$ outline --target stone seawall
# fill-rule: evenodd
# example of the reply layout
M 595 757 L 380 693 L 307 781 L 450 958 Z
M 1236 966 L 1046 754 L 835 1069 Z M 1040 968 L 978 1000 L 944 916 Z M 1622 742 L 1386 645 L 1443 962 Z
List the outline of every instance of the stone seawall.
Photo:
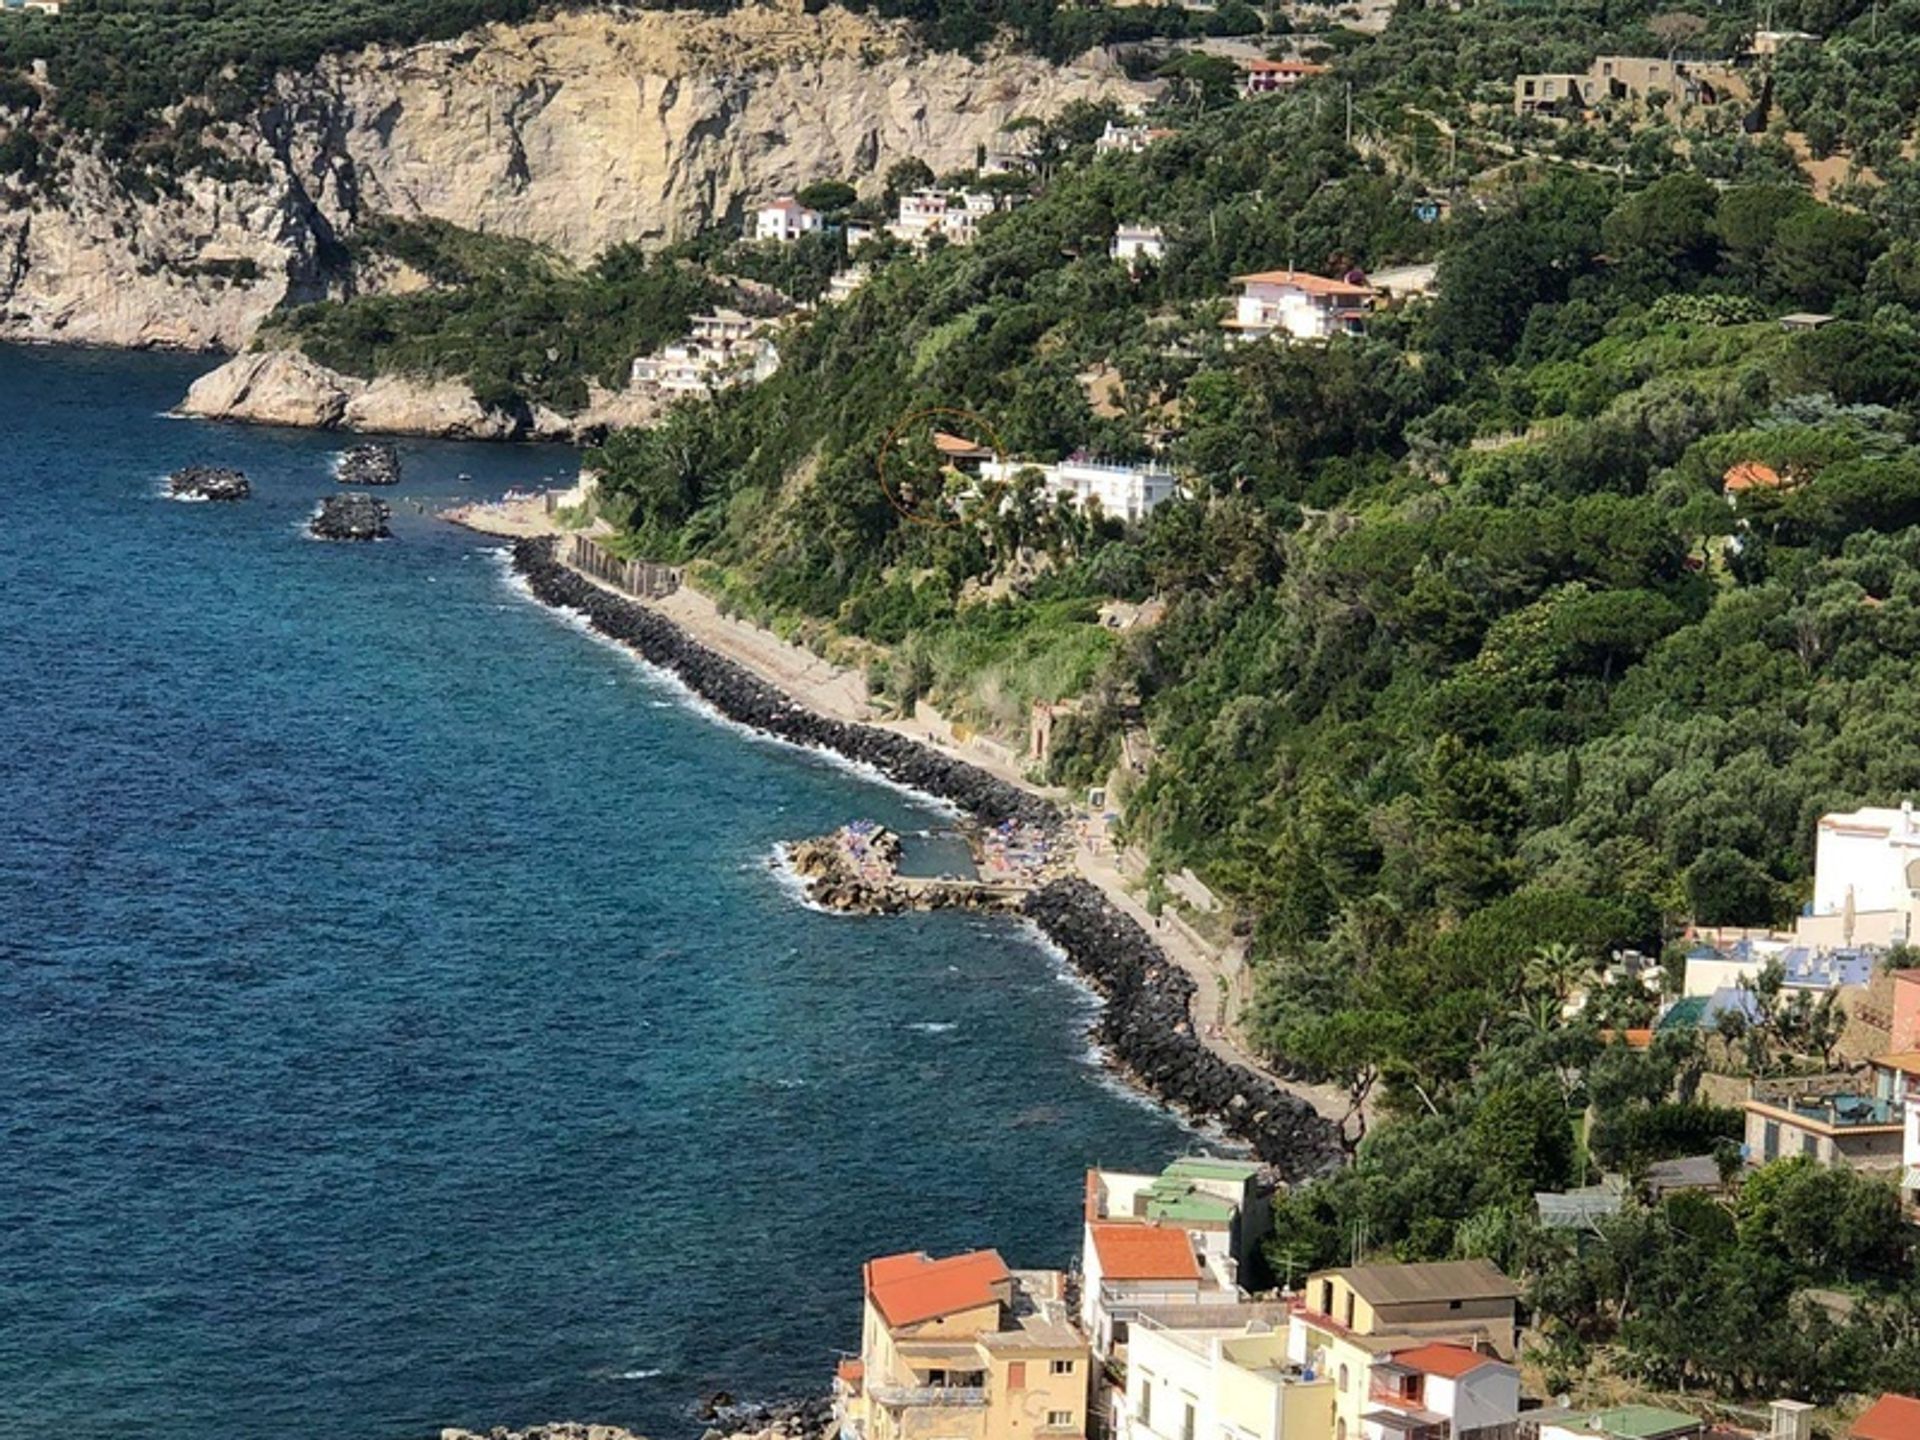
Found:
M 1021 909 L 1107 1001 L 1092 1033 L 1116 1064 L 1158 1099 L 1247 1143 L 1258 1158 L 1292 1181 L 1325 1172 L 1341 1163 L 1343 1152 L 1337 1128 L 1299 1097 L 1211 1052 L 1194 1032 L 1190 1009 L 1194 983 L 1133 920 L 1122 914 L 1089 882 L 1057 880 L 1028 897 Z M 557 560 L 553 538 L 516 541 L 512 563 L 541 602 L 580 613 L 598 631 L 669 671 L 728 718 L 798 744 L 820 748 L 872 767 L 891 780 L 946 801 L 986 824 L 1012 818 L 1027 824 L 1061 826 L 1063 818 L 1053 803 L 897 733 L 820 717 L 731 660 L 696 642 L 667 617 L 595 585 Z

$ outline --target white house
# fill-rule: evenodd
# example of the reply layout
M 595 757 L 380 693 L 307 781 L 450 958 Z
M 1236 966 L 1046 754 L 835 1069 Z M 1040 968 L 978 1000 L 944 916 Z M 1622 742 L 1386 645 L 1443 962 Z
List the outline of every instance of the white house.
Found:
M 1171 129 L 1150 127 L 1143 124 L 1122 125 L 1109 120 L 1102 134 L 1095 142 L 1096 154 L 1126 153 L 1131 154 L 1143 153 L 1152 143 L 1177 133 Z
M 829 281 L 826 294 L 828 301 L 835 303 L 844 303 L 870 279 L 870 268 L 864 264 L 855 264 L 834 274 Z
M 1243 1307 L 1224 1310 L 1220 1327 L 1176 1330 L 1146 1320 L 1134 1329 L 1128 1348 L 1125 1394 L 1112 1406 L 1116 1440 L 1330 1440 L 1334 1431 L 1334 1379 L 1288 1360 L 1286 1333 L 1257 1318 L 1230 1328 L 1225 1322 Z
M 1479 1431 L 1498 1431 L 1513 1424 L 1520 1413 L 1520 1377 L 1516 1366 L 1462 1345 L 1436 1342 L 1390 1352 L 1374 1360 L 1368 1380 L 1368 1407 L 1362 1414 L 1360 1440 L 1419 1440 L 1468 1437 Z
M 1127 264 L 1131 270 L 1144 261 L 1160 261 L 1164 256 L 1166 247 L 1164 233 L 1160 227 L 1137 224 L 1119 226 L 1110 245 L 1110 257 Z
M 1340 334 L 1361 334 L 1375 292 L 1367 285 L 1287 269 L 1236 276 L 1234 282 L 1244 287 L 1234 312 L 1222 324 L 1251 341 L 1281 335 L 1299 339 L 1320 340 Z
M 803 205 L 795 197 L 785 196 L 759 208 L 754 217 L 753 238 L 759 241 L 791 242 L 820 228 L 823 221 L 820 213 Z
M 925 190 L 902 195 L 899 200 L 896 219 L 889 227 L 891 235 L 922 249 L 935 234 L 954 244 L 969 244 L 976 240 L 980 221 L 1000 208 L 995 197 L 985 192 Z
M 741 384 L 766 380 L 778 370 L 780 356 L 774 342 L 758 334 L 762 322 L 732 310 L 720 309 L 709 315 L 692 316 L 689 335 L 651 355 L 634 360 L 629 379 L 635 387 L 649 387 L 671 397 L 706 394 Z
M 714 313 L 691 316 L 689 333 L 693 339 L 714 344 L 728 345 L 743 342 L 751 338 L 759 327 L 761 322 L 740 312 L 720 307 Z
M 1897 809 L 1872 807 L 1822 816 L 1817 825 L 1814 893 L 1809 914 L 1801 918 L 1796 934 L 1833 943 L 1900 944 L 1920 930 L 1920 820 L 1910 800 Z
M 1078 454 L 1056 465 L 1037 465 L 1026 462 L 993 460 L 980 465 L 981 478 L 1010 484 L 1022 471 L 1032 469 L 1039 473 L 1043 490 L 1050 497 L 1067 499 L 1078 509 L 1089 509 L 1097 502 L 1101 514 L 1137 523 L 1160 504 L 1178 494 L 1181 486 L 1175 473 L 1157 465 L 1108 464 Z

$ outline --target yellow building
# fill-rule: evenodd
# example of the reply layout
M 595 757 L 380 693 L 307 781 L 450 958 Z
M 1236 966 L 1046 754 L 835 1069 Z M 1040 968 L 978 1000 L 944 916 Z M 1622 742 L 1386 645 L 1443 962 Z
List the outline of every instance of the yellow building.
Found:
M 1333 1379 L 1335 1386 L 1334 1440 L 1360 1440 L 1381 1396 L 1376 1382 L 1376 1366 L 1391 1365 L 1394 1353 L 1440 1341 L 1508 1361 L 1516 1349 L 1519 1288 L 1488 1261 L 1472 1260 L 1413 1264 L 1364 1265 L 1310 1274 L 1289 1323 L 1289 1361 Z
M 834 1386 L 841 1433 L 849 1440 L 1078 1440 L 1086 1435 L 1090 1364 L 1087 1342 L 1071 1321 L 1059 1272 L 1012 1272 L 995 1251 L 981 1251 L 935 1260 L 921 1252 L 882 1257 L 866 1265 L 861 1358 L 841 1367 Z

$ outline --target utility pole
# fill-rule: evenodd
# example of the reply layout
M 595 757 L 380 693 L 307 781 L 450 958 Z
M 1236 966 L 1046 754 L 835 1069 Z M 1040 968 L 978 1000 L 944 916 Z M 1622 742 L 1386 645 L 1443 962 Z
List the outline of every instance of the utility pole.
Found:
M 1353 138 L 1353 89 L 1352 84 L 1349 80 L 1345 88 L 1345 103 L 1346 107 L 1345 130 L 1345 142 L 1347 147 L 1351 149 Z M 1877 17 L 1877 0 L 1875 0 L 1876 8 L 1875 12 Z

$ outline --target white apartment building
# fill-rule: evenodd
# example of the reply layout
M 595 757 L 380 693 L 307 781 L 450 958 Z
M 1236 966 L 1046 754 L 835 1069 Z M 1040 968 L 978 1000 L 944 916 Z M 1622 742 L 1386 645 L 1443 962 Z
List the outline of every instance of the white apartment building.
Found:
M 1144 519 L 1155 507 L 1180 493 L 1180 479 L 1171 471 L 1157 465 L 1109 464 L 1078 455 L 1057 464 L 1041 465 L 1016 461 L 987 461 L 980 466 L 981 479 L 1011 483 L 1024 470 L 1038 471 L 1044 493 L 1053 498 L 1064 498 L 1083 511 L 1098 505 L 1101 514 L 1133 523 Z
M 1243 290 L 1234 312 L 1222 323 L 1247 341 L 1277 336 L 1322 341 L 1338 334 L 1363 334 L 1374 291 L 1367 285 L 1286 269 L 1234 277 Z
M 1334 1385 L 1332 1378 L 1291 1362 L 1286 1355 L 1287 1333 L 1258 1320 L 1230 1328 L 1172 1329 L 1144 1319 L 1133 1330 L 1128 1349 L 1125 1393 L 1112 1404 L 1115 1440 L 1335 1440 Z
M 803 205 L 795 197 L 785 196 L 759 208 L 754 217 L 752 236 L 754 240 L 789 243 L 821 228 L 822 220 L 820 213 Z

